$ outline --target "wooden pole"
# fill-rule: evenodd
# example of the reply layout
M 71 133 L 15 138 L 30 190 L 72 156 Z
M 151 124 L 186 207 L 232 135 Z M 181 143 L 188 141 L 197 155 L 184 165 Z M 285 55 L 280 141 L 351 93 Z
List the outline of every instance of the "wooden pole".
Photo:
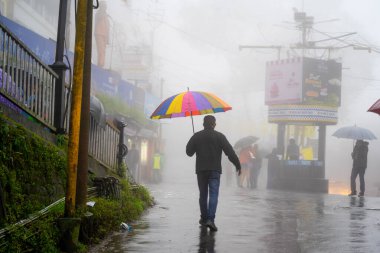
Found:
M 78 165 L 77 181 L 76 198 L 76 207 L 85 207 L 87 202 L 87 191 L 88 169 L 88 153 L 89 139 L 90 117 L 90 106 L 91 84 L 91 67 L 92 45 L 92 25 L 93 9 L 93 5 L 92 1 L 87 1 L 87 25 L 85 42 L 84 65 L 82 96 L 81 116 L 80 131 L 79 142 Z
M 68 151 L 67 174 L 66 196 L 65 203 L 65 217 L 73 217 L 75 213 L 76 190 L 78 157 L 80 124 L 81 114 L 82 91 L 84 59 L 85 40 L 87 19 L 87 0 L 78 0 L 78 3 L 76 19 L 76 36 L 75 41 L 74 64 L 74 73 L 73 80 L 72 97 L 70 115 L 70 125 L 69 136 Z

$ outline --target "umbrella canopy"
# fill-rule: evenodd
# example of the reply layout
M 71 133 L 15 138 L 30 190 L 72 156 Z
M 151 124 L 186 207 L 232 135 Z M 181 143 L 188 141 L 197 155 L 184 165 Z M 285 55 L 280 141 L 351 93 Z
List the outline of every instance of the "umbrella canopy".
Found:
M 251 145 L 257 141 L 258 141 L 259 138 L 255 136 L 247 136 L 245 137 L 240 139 L 234 144 L 234 148 L 237 149 L 241 149 L 247 147 Z
M 207 114 L 222 112 L 224 112 L 232 109 L 232 107 L 221 99 L 213 94 L 207 92 L 195 91 L 188 91 L 186 92 L 180 93 L 170 97 L 163 101 L 152 114 L 150 117 L 152 119 L 159 119 L 170 118 L 183 117 Z M 193 126 L 193 133 L 194 131 L 194 124 Z
M 372 112 L 380 115 L 380 99 L 376 101 L 368 110 L 370 112 Z
M 333 137 L 334 136 L 338 138 L 343 138 L 357 140 L 370 140 L 377 139 L 375 135 L 369 130 L 364 128 L 358 127 L 356 125 L 354 126 L 349 126 L 340 128 L 333 133 Z
M 173 118 L 178 117 L 183 117 L 199 115 L 221 112 L 224 112 L 233 108 L 222 100 L 213 94 L 205 92 L 195 91 L 188 91 L 170 97 L 162 102 L 152 114 L 150 117 L 152 119 Z

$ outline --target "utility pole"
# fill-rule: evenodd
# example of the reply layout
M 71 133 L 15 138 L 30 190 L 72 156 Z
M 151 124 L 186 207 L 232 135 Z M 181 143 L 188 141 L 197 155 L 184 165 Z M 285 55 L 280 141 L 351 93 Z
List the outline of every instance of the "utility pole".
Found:
M 91 68 L 92 46 L 92 31 L 93 9 L 93 5 L 92 1 L 87 1 L 87 21 L 85 39 L 84 67 L 83 81 L 82 98 L 81 114 L 80 127 L 79 146 L 78 163 L 77 184 L 76 195 L 76 207 L 85 207 L 87 200 L 87 191 L 88 169 L 88 152 L 89 140 L 90 118 L 90 108 L 91 86 Z
M 85 41 L 87 17 L 87 10 L 88 2 L 92 2 L 92 0 L 78 0 L 76 19 L 75 51 L 74 54 L 74 72 L 72 94 L 72 100 L 70 114 L 70 123 L 68 149 L 67 160 L 67 177 L 66 188 L 65 207 L 64 218 L 59 219 L 62 236 L 60 244 L 63 251 L 71 253 L 72 252 L 77 252 L 78 246 L 78 239 L 80 224 L 80 218 L 75 218 L 76 191 L 77 181 L 78 152 L 79 142 L 79 137 L 81 113 L 82 88 L 83 82 L 84 59 L 85 51 Z
M 294 8 L 294 19 L 296 23 L 296 26 L 301 33 L 301 42 L 297 43 L 293 46 L 288 47 L 291 49 L 302 50 L 302 58 L 305 54 L 305 50 L 309 49 L 318 50 L 328 50 L 328 59 L 330 59 L 330 54 L 332 50 L 342 49 L 344 47 L 320 46 L 316 46 L 316 43 L 331 40 L 339 40 L 340 38 L 352 35 L 357 33 L 349 33 L 335 37 L 330 37 L 326 39 L 315 41 L 307 41 L 307 35 L 313 27 L 314 23 L 314 17 L 310 16 L 307 16 L 305 12 L 299 12 Z M 281 49 L 285 48 L 285 46 L 277 45 L 240 45 L 238 50 L 247 49 L 274 49 L 278 51 L 277 60 L 280 60 L 281 54 Z M 277 147 L 280 152 L 283 153 L 285 146 L 285 124 L 278 124 L 277 133 Z M 323 133 L 327 132 L 324 125 L 319 126 L 321 135 L 323 138 Z M 325 144 L 325 140 L 321 137 L 320 140 L 319 146 L 324 148 Z M 324 160 L 324 153 L 320 150 L 319 154 L 321 154 L 319 158 Z M 335 21 L 335 19 L 333 20 L 323 21 L 326 22 Z M 367 48 L 363 49 L 367 51 Z
M 284 154 L 285 148 L 285 125 L 283 124 L 278 124 L 277 129 L 277 149 L 279 154 Z M 273 49 L 277 50 L 277 60 L 280 60 L 281 58 L 281 49 L 284 48 L 283 46 L 279 45 L 272 45 L 268 46 L 262 45 L 240 45 L 239 48 L 239 50 L 248 49 Z
M 76 193 L 77 173 L 78 157 L 79 137 L 81 113 L 82 91 L 85 44 L 85 40 L 87 20 L 87 2 L 92 0 L 78 0 L 76 19 L 76 36 L 75 41 L 74 64 L 74 71 L 71 108 L 70 115 L 70 124 L 69 137 L 68 150 L 67 173 L 66 200 L 65 198 L 65 217 L 74 217 L 75 211 Z

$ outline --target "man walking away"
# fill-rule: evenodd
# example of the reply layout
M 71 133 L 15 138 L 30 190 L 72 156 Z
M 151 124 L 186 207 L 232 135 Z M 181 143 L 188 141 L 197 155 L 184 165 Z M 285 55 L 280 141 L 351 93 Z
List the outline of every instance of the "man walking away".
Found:
M 205 129 L 198 132 L 193 135 L 187 143 L 186 150 L 187 155 L 191 157 L 196 153 L 196 171 L 199 190 L 199 202 L 201 217 L 199 223 L 203 226 L 209 227 L 211 231 L 217 231 L 217 228 L 214 222 L 218 201 L 220 181 L 220 175 L 222 172 L 221 163 L 222 151 L 234 165 L 239 176 L 241 172 L 241 166 L 238 158 L 231 145 L 223 134 L 214 130 L 216 124 L 216 120 L 214 116 L 208 115 L 204 117 L 203 125 Z
M 353 160 L 353 166 L 351 174 L 351 192 L 348 196 L 352 196 L 356 195 L 356 179 L 359 174 L 360 184 L 360 193 L 357 195 L 360 197 L 364 196 L 365 188 L 364 174 L 367 167 L 368 142 L 361 140 L 357 140 L 353 151 L 351 155 Z

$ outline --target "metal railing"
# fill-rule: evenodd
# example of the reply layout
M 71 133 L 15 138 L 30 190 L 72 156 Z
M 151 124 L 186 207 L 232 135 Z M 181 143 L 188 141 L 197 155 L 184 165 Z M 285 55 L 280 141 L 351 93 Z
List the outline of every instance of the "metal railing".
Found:
M 57 75 L 50 67 L 45 64 L 21 41 L 10 31 L 0 23 L 0 94 L 4 96 L 55 132 L 54 122 L 55 94 Z M 113 169 L 117 169 L 117 159 L 119 130 L 107 123 L 105 128 L 101 128 L 91 116 L 90 127 L 89 154 L 107 167 Z M 64 124 L 67 134 L 69 130 L 69 121 L 71 98 L 71 93 L 69 85 L 65 86 L 65 120 Z
M 96 123 L 95 119 L 91 115 L 90 120 L 89 147 L 89 154 L 94 158 L 102 163 L 107 167 L 111 168 L 115 172 L 117 168 L 117 157 L 119 138 L 120 131 L 107 123 L 104 128 L 103 128 Z
M 0 23 L 0 92 L 1 94 L 37 119 L 42 123 L 54 131 L 54 101 L 56 85 L 56 81 L 58 77 L 54 71 L 40 60 L 31 50 L 10 31 Z

